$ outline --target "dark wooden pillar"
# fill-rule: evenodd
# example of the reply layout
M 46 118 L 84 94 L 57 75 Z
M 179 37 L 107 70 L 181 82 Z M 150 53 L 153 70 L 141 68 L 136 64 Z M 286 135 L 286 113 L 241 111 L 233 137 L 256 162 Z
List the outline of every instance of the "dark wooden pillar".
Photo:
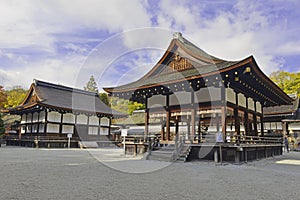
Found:
M 48 112 L 46 108 L 45 113 L 45 118 L 44 129 L 44 133 L 46 136 L 47 130 L 47 126 L 48 116 Z
M 166 97 L 166 140 L 170 140 L 170 125 L 171 115 L 169 107 L 169 93 Z
M 59 137 L 62 137 L 62 130 L 63 126 L 62 128 L 63 124 L 62 126 L 63 122 L 63 113 L 61 113 L 61 116 L 59 128 Z
M 112 139 L 111 136 L 111 126 L 112 116 L 107 116 L 109 120 L 108 133 L 110 139 Z
M 226 108 L 227 107 L 223 106 L 221 108 L 221 125 L 222 129 L 221 130 L 223 138 L 223 140 L 225 140 L 226 132 L 226 122 L 227 120 L 226 121 L 227 114 L 226 116 L 227 112 L 226 114 Z
M 261 136 L 264 136 L 264 120 L 263 117 L 264 119 L 263 114 L 263 104 L 261 104 Z
M 79 134 L 78 133 L 77 128 L 77 124 L 78 118 L 77 120 L 78 114 L 76 113 L 74 113 L 75 120 L 74 127 L 74 132 L 79 139 L 80 140 L 81 139 Z
M 100 133 L 101 129 L 100 131 L 101 125 L 101 116 L 98 116 L 98 124 L 99 122 L 98 126 L 98 130 L 97 137 L 99 141 L 100 139 Z M 74 126 L 74 130 L 75 132 L 75 128 Z M 76 115 L 75 114 L 75 116 L 76 116 Z
M 248 109 L 248 97 L 246 97 L 246 107 L 244 115 L 244 120 L 245 130 L 245 134 L 246 136 L 249 135 L 249 121 L 248 112 L 249 114 Z
M 27 130 L 28 120 L 28 113 L 24 114 L 26 115 L 25 120 L 25 133 L 23 134 L 27 134 Z
M 191 138 L 191 134 L 190 123 L 190 119 L 187 119 L 187 130 L 188 140 L 192 139 Z
M 236 100 L 234 111 L 235 125 L 235 131 L 238 136 L 240 136 L 240 125 L 239 112 L 238 114 L 239 108 L 239 103 L 238 96 L 238 92 L 235 92 Z
M 32 136 L 33 133 L 33 118 L 34 112 L 32 112 L 31 115 L 31 123 L 30 130 Z
M 162 120 L 161 123 L 161 140 L 165 140 L 165 130 L 164 132 L 165 124 L 166 124 L 164 120 Z
M 191 93 L 191 108 L 192 106 L 191 115 L 191 133 L 190 137 L 191 135 L 191 140 L 193 140 L 195 136 L 196 131 L 195 122 L 196 122 L 195 117 L 196 114 L 194 98 L 194 90 L 192 90 Z
M 37 136 L 39 133 L 40 119 L 40 110 L 38 113 L 37 126 Z
M 223 87 L 221 87 L 221 130 L 223 138 L 224 142 L 225 141 L 226 133 L 226 126 L 227 116 L 227 112 L 226 105 L 227 107 L 226 98 L 226 89 L 223 85 Z
M 170 140 L 170 126 L 171 114 L 169 109 L 168 108 L 166 115 L 166 140 Z
M 145 119 L 144 117 L 145 122 L 145 126 L 144 137 L 144 141 L 147 140 L 147 137 L 149 133 L 149 116 L 148 101 L 147 103 L 148 99 L 147 97 L 145 100 L 145 108 L 146 106 L 145 113 L 145 117 L 144 115 Z
M 254 113 L 253 120 L 254 128 L 255 136 L 258 136 L 257 123 L 257 107 L 256 103 L 258 102 L 254 101 Z
M 198 126 L 198 143 L 200 143 L 202 138 L 201 127 L 201 117 L 199 117 Z

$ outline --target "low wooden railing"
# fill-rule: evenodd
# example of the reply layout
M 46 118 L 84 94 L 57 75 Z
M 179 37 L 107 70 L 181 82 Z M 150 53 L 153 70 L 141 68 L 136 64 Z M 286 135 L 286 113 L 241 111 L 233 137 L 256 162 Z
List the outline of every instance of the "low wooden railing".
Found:
M 233 136 L 224 138 L 224 143 L 233 144 L 282 144 L 282 137 L 273 137 L 253 136 L 249 136 L 239 135 L 241 136 L 235 135 L 237 136 Z M 198 138 L 198 136 L 186 136 L 185 139 L 186 142 L 194 144 L 203 143 L 216 143 L 216 137 L 215 133 L 213 134 L 208 134 L 202 137 L 203 138 Z

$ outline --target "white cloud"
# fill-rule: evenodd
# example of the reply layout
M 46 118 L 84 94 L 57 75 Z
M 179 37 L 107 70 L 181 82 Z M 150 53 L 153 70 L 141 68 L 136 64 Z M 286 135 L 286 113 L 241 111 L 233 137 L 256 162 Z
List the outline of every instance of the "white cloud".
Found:
M 4 85 L 7 89 L 13 86 L 21 86 L 24 88 L 28 88 L 33 79 L 39 79 L 51 82 L 58 83 L 70 86 L 74 86 L 79 72 L 79 67 L 82 62 L 84 58 L 79 56 L 73 56 L 75 57 L 70 57 L 63 59 L 47 59 L 39 61 L 25 65 L 21 68 L 11 68 L 4 70 L 0 68 L 0 85 Z
M 219 9 L 216 3 L 213 18 L 207 18 L 201 14 L 206 8 L 197 3 L 191 8 L 186 7 L 188 2 L 183 3 L 178 1 L 162 1 L 159 7 L 158 18 L 159 25 L 177 29 L 183 31 L 183 35 L 193 42 L 198 46 L 212 55 L 228 60 L 240 60 L 253 54 L 256 60 L 264 72 L 268 74 L 281 68 L 284 61 L 275 57 L 279 52 L 285 54 L 298 54 L 299 49 L 293 42 L 289 42 L 285 45 L 281 46 L 283 41 L 288 40 L 286 30 L 282 28 L 285 20 L 277 20 L 278 24 L 274 23 L 274 19 L 276 12 L 270 11 L 263 5 L 258 2 L 256 3 L 245 1 L 238 1 L 230 10 Z
M 27 88 L 33 77 L 51 81 L 63 83 L 70 85 L 74 84 L 81 87 L 88 79 L 90 75 L 101 76 L 101 72 L 118 57 L 134 50 L 147 47 L 161 49 L 167 48 L 174 30 L 182 31 L 184 36 L 209 53 L 227 60 L 238 60 L 253 55 L 264 72 L 269 73 L 279 69 L 283 66 L 285 61 L 282 55 L 300 55 L 300 42 L 297 29 L 297 24 L 295 16 L 299 16 L 299 11 L 295 11 L 292 19 L 286 13 L 297 6 L 297 2 L 274 1 L 266 2 L 238 1 L 233 3 L 226 1 L 214 1 L 194 2 L 174 0 L 166 0 L 157 2 L 158 6 L 152 10 L 151 4 L 145 0 L 121 1 L 114 0 L 106 1 L 102 0 L 44 1 L 0 0 L 0 83 L 8 87 L 15 85 L 21 85 Z M 120 38 L 112 42 L 101 44 L 85 62 L 84 57 L 92 47 L 84 43 L 101 41 L 109 35 L 122 31 L 126 31 Z M 129 71 L 126 78 L 130 80 L 142 74 L 134 68 L 148 63 L 141 56 L 131 61 L 124 61 Z M 153 23 L 163 29 L 142 29 L 146 27 L 152 27 Z M 11 61 L 12 66 L 5 66 L 1 59 Z M 158 60 L 158 55 L 150 55 L 154 62 Z M 117 69 L 114 76 L 124 76 Z M 106 83 L 114 83 L 115 78 L 111 77 Z M 77 76 L 80 70 L 81 77 Z M 99 85 L 110 85 L 101 83 Z

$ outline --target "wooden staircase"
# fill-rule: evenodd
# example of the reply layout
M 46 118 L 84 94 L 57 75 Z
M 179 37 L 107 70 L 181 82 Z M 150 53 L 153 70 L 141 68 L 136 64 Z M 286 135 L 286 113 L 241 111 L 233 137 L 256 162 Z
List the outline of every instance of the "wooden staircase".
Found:
M 183 145 L 181 149 L 180 148 L 178 153 L 176 153 L 176 146 L 174 145 L 168 145 L 170 146 L 160 147 L 156 147 L 151 151 L 147 157 L 147 160 L 153 160 L 171 162 L 176 162 L 174 161 L 182 162 L 186 162 L 189 155 L 191 151 L 191 146 L 189 145 Z
M 180 150 L 179 155 L 177 159 L 177 162 L 186 162 L 191 151 L 191 146 L 189 145 L 184 145 L 182 149 Z
M 150 153 L 147 158 L 148 160 L 152 160 L 163 161 L 172 162 L 173 160 L 172 156 L 174 151 L 175 151 L 175 145 L 168 145 L 170 146 L 160 147 L 154 147 L 152 151 Z

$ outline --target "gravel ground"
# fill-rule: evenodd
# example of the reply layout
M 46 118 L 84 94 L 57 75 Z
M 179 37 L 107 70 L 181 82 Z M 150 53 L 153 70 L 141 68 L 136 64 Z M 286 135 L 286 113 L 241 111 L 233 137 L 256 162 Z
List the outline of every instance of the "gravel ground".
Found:
M 90 151 L 75 149 L 64 149 L 56 150 L 25 148 L 1 147 L 0 152 L 0 199 L 110 199 L 114 200 L 121 199 L 170 199 L 174 200 L 189 199 L 278 199 L 300 199 L 300 152 L 293 152 L 277 157 L 248 163 L 241 165 L 226 164 L 222 166 L 209 162 L 174 163 L 168 166 L 165 162 L 141 161 L 143 164 L 135 163 L 140 167 L 144 165 L 160 165 L 161 167 L 155 171 L 144 173 L 129 173 L 111 168 L 105 163 L 99 161 L 97 150 Z M 122 163 L 130 162 L 130 168 L 134 168 L 135 159 L 116 161 Z

